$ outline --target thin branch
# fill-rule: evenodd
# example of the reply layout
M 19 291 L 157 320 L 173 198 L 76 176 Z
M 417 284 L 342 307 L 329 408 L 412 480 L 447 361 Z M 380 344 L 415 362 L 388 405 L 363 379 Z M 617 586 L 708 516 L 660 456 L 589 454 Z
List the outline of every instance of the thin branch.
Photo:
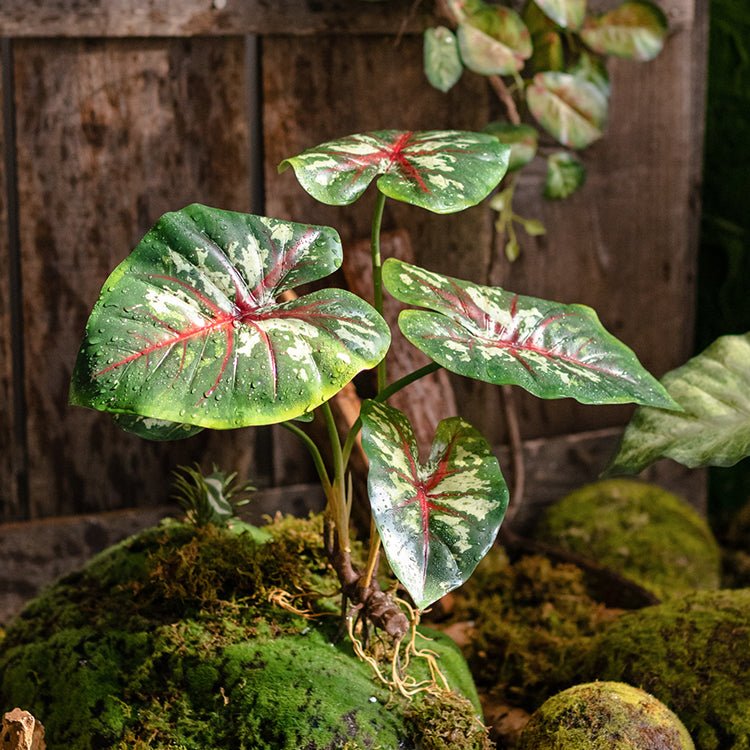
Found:
M 517 125 L 521 123 L 521 120 L 516 103 L 510 91 L 502 78 L 497 75 L 491 75 L 487 77 L 488 82 L 498 97 L 505 108 L 509 120 L 512 124 Z

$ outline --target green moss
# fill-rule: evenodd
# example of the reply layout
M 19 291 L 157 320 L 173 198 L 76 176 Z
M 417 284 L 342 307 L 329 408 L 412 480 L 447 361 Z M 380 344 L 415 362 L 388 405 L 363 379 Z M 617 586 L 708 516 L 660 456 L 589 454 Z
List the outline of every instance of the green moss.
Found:
M 720 551 L 707 523 L 689 506 L 678 497 L 656 486 L 631 480 L 613 479 L 590 484 L 568 495 L 546 511 L 536 532 L 537 538 L 591 558 L 631 578 L 663 599 L 698 589 L 716 589 L 720 583 Z
M 550 698 L 535 712 L 521 735 L 519 750 L 657 750 L 693 750 L 694 745 L 687 731 L 678 718 L 662 703 L 648 693 L 625 684 L 614 682 L 598 682 L 572 687 Z
M 551 563 L 547 558 L 536 556 L 525 557 L 513 565 L 509 564 L 502 550 L 494 549 L 480 565 L 472 579 L 459 593 L 456 620 L 474 620 L 473 637 L 467 648 L 467 655 L 478 684 L 500 696 L 509 703 L 534 710 L 545 697 L 570 684 L 593 637 L 612 619 L 614 613 L 592 599 L 587 592 L 582 571 L 573 565 Z
M 619 680 L 642 687 L 662 701 L 678 714 L 690 732 L 699 750 L 749 750 L 750 744 L 750 589 L 725 591 L 703 592 L 624 615 L 596 640 L 581 672 L 583 679 Z
M 279 519 L 268 528 L 272 540 L 261 544 L 247 528 L 192 527 L 172 522 L 142 533 L 98 556 L 82 571 L 62 580 L 37 598 L 10 627 L 0 647 L 0 705 L 24 705 L 45 723 L 49 750 L 211 750 L 221 748 L 251 750 L 411 748 L 412 725 L 404 719 L 405 704 L 374 682 L 370 667 L 356 659 L 346 644 L 331 645 L 339 620 L 331 615 L 339 599 L 320 595 L 338 587 L 322 551 L 320 521 Z M 469 672 L 455 646 L 442 636 L 429 646 L 441 655 L 441 665 L 453 684 L 477 701 Z M 315 610 L 320 617 L 311 621 L 272 606 L 267 599 L 277 586 L 302 597 L 294 603 Z M 413 673 L 418 680 L 427 674 L 424 664 Z

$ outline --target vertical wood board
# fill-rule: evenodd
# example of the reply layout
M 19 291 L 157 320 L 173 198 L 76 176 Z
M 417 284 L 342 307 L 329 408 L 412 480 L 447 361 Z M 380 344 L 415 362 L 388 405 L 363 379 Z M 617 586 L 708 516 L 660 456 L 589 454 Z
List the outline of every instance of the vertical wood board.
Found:
M 705 24 L 693 25 L 695 0 L 673 0 L 669 7 L 670 16 L 680 19 L 679 29 L 670 36 L 662 54 L 651 63 L 610 60 L 612 91 L 609 125 L 603 138 L 581 154 L 588 172 L 585 186 L 565 201 L 547 201 L 542 198 L 545 164 L 540 158 L 524 176 L 517 192 L 516 210 L 522 216 L 542 219 L 548 235 L 532 239 L 519 230 L 523 248 L 521 258 L 512 265 L 505 260 L 501 241 L 496 242 L 491 281 L 519 293 L 590 305 L 597 311 L 605 326 L 635 350 L 644 365 L 658 377 L 686 360 L 692 354 L 698 209 L 697 200 L 701 163 L 703 80 L 705 73 Z M 613 426 L 627 421 L 633 407 L 591 407 L 568 400 L 546 402 L 519 392 L 522 431 L 525 438 Z M 465 394 L 471 409 L 478 414 L 500 411 L 497 392 L 490 387 L 471 384 Z M 490 436 L 498 442 L 504 438 L 499 419 Z
M 15 438 L 14 392 L 13 371 L 13 334 L 11 324 L 10 254 L 8 229 L 7 196 L 8 187 L 5 171 L 6 149 L 12 148 L 12 144 L 6 141 L 4 130 L 4 116 L 5 99 L 3 87 L 4 80 L 3 71 L 0 69 L 0 521 L 18 517 L 19 505 L 17 475 L 17 449 Z M 0 67 L 5 63 L 0 57 Z
M 481 129 L 489 119 L 489 94 L 483 79 L 468 75 L 462 85 L 445 96 L 429 86 L 423 76 L 421 38 L 403 37 L 397 45 L 391 36 L 354 37 L 319 36 L 313 39 L 276 37 L 263 40 L 264 135 L 266 172 L 266 212 L 272 216 L 333 226 L 340 232 L 346 250 L 348 244 L 368 237 L 375 197 L 374 186 L 355 204 L 344 207 L 323 206 L 312 199 L 300 187 L 290 169 L 278 176 L 276 167 L 280 161 L 324 141 L 354 133 L 380 129 Z M 413 238 L 417 262 L 438 271 L 449 272 L 459 268 L 469 276 L 486 266 L 491 240 L 491 216 L 480 206 L 452 216 L 439 216 L 418 208 L 387 201 L 383 230 L 405 227 Z M 277 461 L 298 464 L 308 461 L 301 449 L 288 434 L 278 434 L 275 446 Z
M 241 210 L 249 209 L 246 89 L 243 41 L 231 39 L 182 41 L 26 41 L 17 43 L 16 80 L 18 123 L 19 218 L 22 258 L 31 504 L 35 517 L 165 502 L 170 470 L 180 463 L 215 460 L 228 468 L 248 463 L 253 450 L 252 433 L 240 443 L 236 435 L 203 436 L 171 445 L 148 443 L 118 430 L 107 415 L 67 406 L 68 382 L 86 320 L 105 278 L 161 214 L 195 201 Z

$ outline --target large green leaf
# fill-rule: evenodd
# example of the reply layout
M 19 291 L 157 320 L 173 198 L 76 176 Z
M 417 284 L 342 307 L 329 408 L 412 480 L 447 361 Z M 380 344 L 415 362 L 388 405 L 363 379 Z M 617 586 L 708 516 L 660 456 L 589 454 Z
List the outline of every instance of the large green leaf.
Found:
M 494 136 L 502 143 L 510 148 L 508 171 L 514 171 L 521 168 L 531 161 L 536 154 L 538 143 L 538 132 L 534 127 L 524 124 L 514 124 L 506 122 L 492 122 L 485 127 L 485 132 Z
M 177 212 L 165 214 L 109 277 L 92 312 L 73 375 L 71 402 L 97 409 L 219 429 L 279 422 L 305 414 L 331 397 L 359 371 L 374 366 L 386 353 L 390 337 L 386 324 L 372 308 L 353 294 L 335 289 L 315 292 L 290 302 L 276 302 L 279 293 L 333 272 L 341 263 L 340 239 L 334 230 L 193 205 Z
M 584 148 L 602 136 L 607 117 L 608 100 L 605 94 L 593 83 L 568 73 L 555 72 L 536 73 L 526 93 L 528 106 L 533 115 L 547 131 L 561 143 L 572 148 Z
M 656 57 L 662 49 L 667 34 L 668 24 L 666 17 L 660 8 L 647 0 L 627 0 L 615 9 L 599 15 L 587 18 L 580 32 L 582 39 L 595 52 L 642 61 L 649 61 Z
M 660 458 L 670 458 L 692 468 L 700 466 L 731 466 L 750 454 L 750 333 L 742 335 L 720 337 L 700 354 L 663 377 L 662 383 L 669 393 L 683 407 L 684 412 L 674 413 L 652 408 L 639 408 L 627 428 L 619 451 L 607 473 L 636 473 Z
M 384 263 L 384 284 L 392 295 L 403 302 L 436 311 L 408 310 L 401 312 L 399 323 L 402 332 L 418 348 L 445 368 L 462 375 L 496 384 L 516 384 L 543 398 L 571 397 L 583 403 L 616 403 L 633 402 L 671 408 L 675 405 L 661 385 L 641 365 L 632 351 L 604 329 L 593 310 L 581 305 L 568 305 L 519 295 L 430 272 L 391 258 Z
M 449 29 L 442 26 L 425 30 L 423 54 L 425 75 L 432 86 L 446 93 L 462 76 L 463 66 L 458 50 L 458 44 L 455 34 Z
M 368 487 L 372 511 L 391 568 L 410 593 L 417 607 L 423 609 L 466 580 L 494 541 L 508 503 L 508 492 L 497 461 L 485 439 L 471 426 L 458 417 L 443 420 L 438 426 L 427 463 L 420 463 L 418 448 L 411 424 L 402 412 L 380 403 L 368 400 L 362 407 L 362 444 L 369 461 Z
M 316 199 L 329 205 L 347 205 L 357 200 L 376 176 L 378 189 L 386 196 L 442 214 L 459 211 L 482 201 L 499 182 L 507 171 L 508 149 L 487 134 L 458 131 L 376 131 L 346 137 L 317 146 L 282 162 L 280 171 L 292 166 L 302 187 Z
M 457 33 L 459 48 L 464 64 L 473 71 L 483 75 L 504 75 L 511 74 L 522 69 L 525 60 L 529 58 L 533 51 L 530 34 L 519 14 L 509 8 L 502 6 L 485 6 L 468 15 L 465 21 L 459 24 Z
M 543 12 L 558 25 L 562 27 L 575 30 L 579 28 L 583 22 L 586 10 L 586 0 L 535 0 L 536 3 Z

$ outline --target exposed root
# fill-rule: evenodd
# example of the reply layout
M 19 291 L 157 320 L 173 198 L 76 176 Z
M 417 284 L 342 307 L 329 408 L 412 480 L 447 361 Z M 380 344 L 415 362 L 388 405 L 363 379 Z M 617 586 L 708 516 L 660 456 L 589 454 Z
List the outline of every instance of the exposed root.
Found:
M 324 598 L 326 595 L 313 592 L 306 592 L 297 594 L 293 594 L 281 588 L 273 588 L 268 593 L 267 597 L 269 602 L 293 614 L 311 620 L 332 615 L 331 613 L 321 612 L 316 612 L 309 608 L 302 609 L 294 605 L 294 601 L 301 599 L 307 601 L 313 596 Z

